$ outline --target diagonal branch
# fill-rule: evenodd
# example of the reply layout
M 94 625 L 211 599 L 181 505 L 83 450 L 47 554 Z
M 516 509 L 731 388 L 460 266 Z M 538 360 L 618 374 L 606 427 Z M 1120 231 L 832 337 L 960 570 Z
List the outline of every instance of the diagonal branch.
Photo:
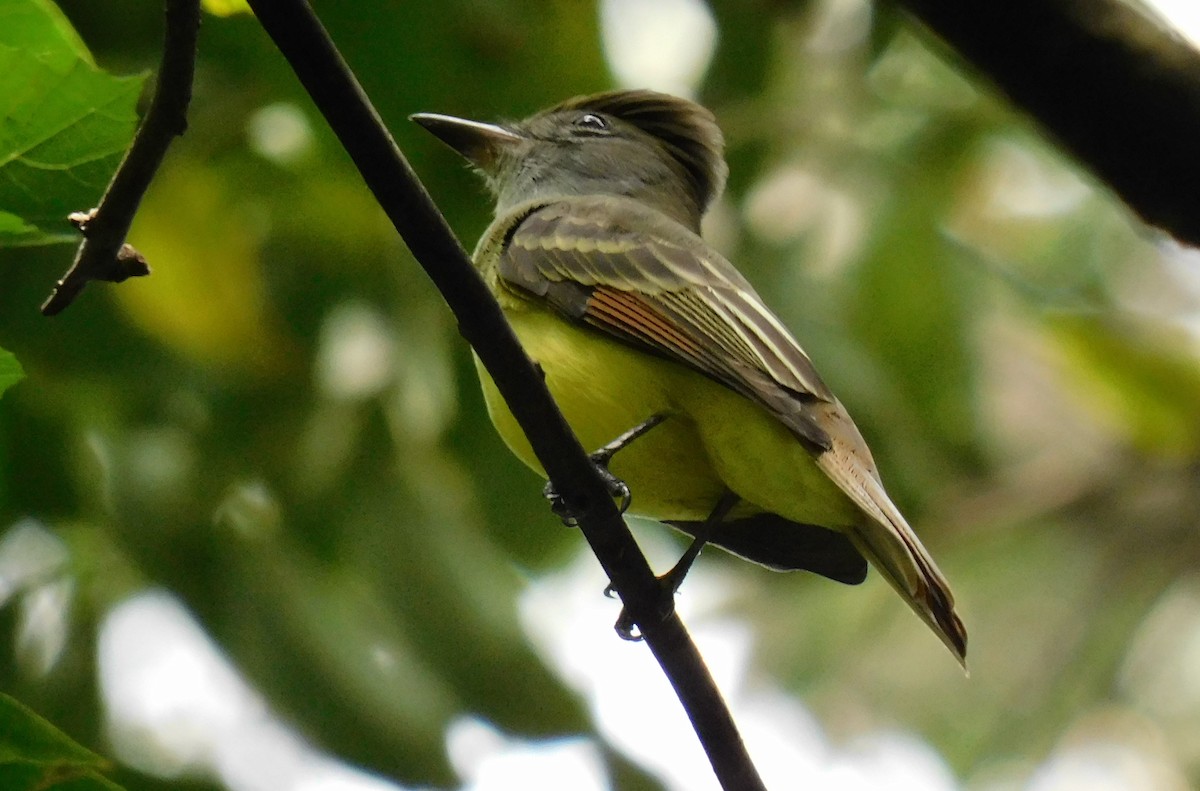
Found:
M 53 316 L 68 307 L 90 280 L 121 282 L 130 277 L 148 275 L 150 270 L 142 256 L 125 241 L 135 213 L 169 146 L 175 137 L 183 134 L 187 126 L 186 113 L 191 98 L 200 15 L 199 0 L 166 0 L 164 48 L 156 89 L 149 108 L 124 159 L 113 177 L 98 207 L 89 211 L 72 214 L 70 218 L 84 236 L 72 265 L 41 308 L 42 315 Z
M 1200 139 L 1200 52 L 1152 13 L 1127 0 L 897 0 L 971 62 L 1076 157 L 1102 179 L 1143 219 L 1194 245 L 1200 245 L 1200 158 L 1196 154 L 1196 141 Z
M 540 375 L 523 351 L 484 282 L 388 132 L 311 8 L 302 0 L 249 0 L 250 6 L 344 146 L 387 215 L 457 317 L 460 331 L 479 355 L 529 439 L 536 454 L 578 522 L 583 533 L 684 706 L 725 790 L 765 788 L 746 752 L 735 725 L 699 653 L 674 611 L 666 619 L 658 609 L 661 596 L 658 584 L 600 478 L 545 388 Z

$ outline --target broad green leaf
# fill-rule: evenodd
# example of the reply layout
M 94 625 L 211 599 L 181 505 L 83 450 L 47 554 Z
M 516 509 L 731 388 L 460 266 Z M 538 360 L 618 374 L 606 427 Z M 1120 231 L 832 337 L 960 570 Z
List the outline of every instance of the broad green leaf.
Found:
M 15 384 L 24 377 L 24 373 L 20 365 L 14 356 L 10 353 L 0 348 L 0 396 L 8 388 Z
M 136 122 L 135 106 L 142 87 L 143 77 L 115 78 L 95 68 L 85 47 L 54 5 L 33 0 L 6 0 L 0 7 L 0 115 L 0 246 L 10 246 L 74 241 L 77 236 L 65 218 L 70 212 L 87 210 L 96 204 L 132 137 Z
M 79 745 L 44 719 L 11 697 L 0 694 L 0 787 L 8 791 L 120 791 L 120 787 L 98 774 L 110 766 L 106 760 Z
M 51 63 L 65 68 L 78 60 L 94 65 L 91 54 L 61 10 L 51 0 L 3 0 L 0 4 L 0 44 L 22 49 L 34 55 L 46 58 Z

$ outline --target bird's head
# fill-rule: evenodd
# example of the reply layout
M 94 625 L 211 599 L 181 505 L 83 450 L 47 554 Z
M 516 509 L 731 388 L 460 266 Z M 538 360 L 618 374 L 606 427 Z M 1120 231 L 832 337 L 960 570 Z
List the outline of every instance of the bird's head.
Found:
M 516 123 L 489 124 L 436 114 L 416 114 L 412 118 L 471 162 L 486 178 L 497 199 L 497 214 L 527 200 L 582 195 L 620 195 L 647 203 L 698 231 L 700 218 L 723 188 L 727 172 L 723 154 L 723 138 L 711 112 L 692 101 L 648 90 L 627 90 L 572 98 Z

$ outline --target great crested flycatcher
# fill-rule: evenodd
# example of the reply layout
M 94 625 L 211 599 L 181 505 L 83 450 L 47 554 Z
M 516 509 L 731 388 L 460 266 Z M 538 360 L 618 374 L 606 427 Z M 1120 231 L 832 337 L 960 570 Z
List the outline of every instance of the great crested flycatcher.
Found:
M 415 114 L 416 121 L 471 162 L 485 177 L 497 200 L 495 219 L 480 240 L 473 257 L 529 355 L 544 371 L 546 384 L 584 446 L 598 448 L 634 427 L 657 424 L 611 458 L 611 472 L 633 491 L 632 513 L 667 523 L 757 563 L 779 570 L 805 569 L 851 585 L 864 580 L 868 560 L 963 662 L 967 638 L 946 580 L 883 488 L 870 451 L 845 409 L 821 379 L 807 355 L 742 275 L 700 237 L 700 218 L 722 190 L 727 172 L 721 133 L 711 112 L 693 102 L 652 91 L 631 90 L 573 98 L 516 123 L 488 124 L 435 114 Z M 486 371 L 478 366 L 490 417 L 507 445 L 525 464 L 544 475 L 527 441 Z

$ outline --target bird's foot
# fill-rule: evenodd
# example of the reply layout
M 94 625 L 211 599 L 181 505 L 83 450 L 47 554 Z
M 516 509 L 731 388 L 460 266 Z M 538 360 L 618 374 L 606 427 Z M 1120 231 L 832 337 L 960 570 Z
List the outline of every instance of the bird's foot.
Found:
M 687 549 L 673 567 L 666 573 L 656 578 L 659 589 L 656 612 L 659 622 L 669 617 L 674 612 L 674 597 L 706 543 L 711 532 L 723 521 L 739 500 L 738 496 L 730 491 L 723 494 Z M 614 627 L 618 635 L 623 639 L 631 641 L 640 641 L 643 637 L 641 629 L 630 615 L 627 609 L 623 608 Z M 605 595 L 611 597 L 614 593 L 611 585 L 605 589 Z
M 632 503 L 632 494 L 628 485 L 609 470 L 609 464 L 616 453 L 666 419 L 666 415 L 656 414 L 631 429 L 596 451 L 588 455 L 597 472 L 604 481 L 610 495 L 619 501 L 619 510 L 623 515 Z M 552 481 L 548 481 L 543 489 L 543 495 L 550 503 L 552 511 L 559 516 L 565 525 L 572 527 L 577 526 L 578 520 L 554 486 Z
M 603 455 L 601 450 L 589 455 L 597 472 L 604 481 L 609 494 L 620 501 L 619 509 L 622 514 L 627 510 L 632 501 L 632 494 L 627 484 L 612 473 L 607 466 L 611 458 L 611 454 Z M 551 481 L 547 481 L 543 489 L 543 497 L 549 501 L 551 509 L 562 521 L 567 527 L 574 527 L 578 526 L 578 520 Z
M 656 578 L 658 589 L 654 612 L 658 624 L 673 615 L 675 605 L 674 598 L 689 569 L 678 564 L 667 573 Z M 623 640 L 638 642 L 644 639 L 643 630 L 630 614 L 627 608 L 623 607 L 617 620 L 614 625 L 614 630 Z M 612 599 L 616 592 L 610 584 L 605 590 L 605 595 Z

